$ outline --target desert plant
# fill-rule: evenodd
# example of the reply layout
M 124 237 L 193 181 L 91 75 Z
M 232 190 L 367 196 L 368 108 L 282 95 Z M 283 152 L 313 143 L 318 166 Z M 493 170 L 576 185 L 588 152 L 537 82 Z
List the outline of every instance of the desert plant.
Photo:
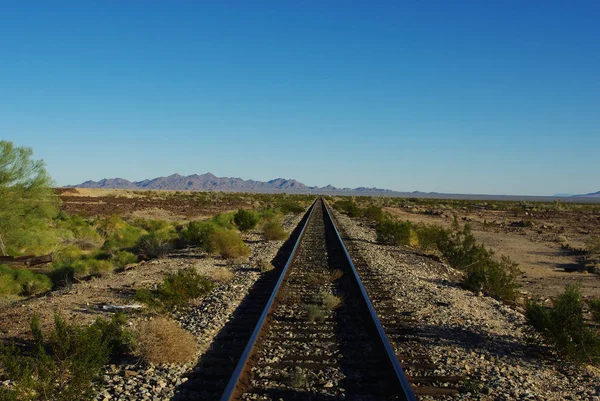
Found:
M 320 297 L 321 303 L 324 309 L 330 311 L 331 311 L 338 308 L 342 303 L 342 299 L 339 297 L 327 292 L 322 292 L 319 297 Z
M 116 268 L 122 268 L 129 264 L 138 262 L 138 258 L 135 254 L 125 251 L 117 251 L 112 256 L 111 260 L 115 267 Z
M 139 254 L 142 254 L 150 258 L 157 258 L 166 256 L 171 251 L 174 249 L 174 242 L 175 238 L 172 232 L 166 231 L 154 231 L 142 236 L 136 244 L 135 249 Z
M 139 322 L 135 330 L 136 346 L 136 353 L 145 361 L 152 364 L 179 363 L 191 362 L 196 358 L 197 346 L 196 342 L 191 333 L 183 329 L 173 320 L 163 317 L 158 317 L 153 319 Z
M 313 322 L 320 322 L 324 320 L 326 316 L 325 312 L 323 309 L 321 305 L 313 304 L 307 304 L 306 303 L 305 308 L 307 319 L 308 321 Z
M 287 235 L 282 226 L 281 223 L 275 220 L 271 220 L 266 222 L 263 226 L 263 234 L 266 240 L 270 241 L 281 240 L 286 239 Z
M 156 290 L 140 289 L 136 291 L 135 298 L 140 301 L 157 308 L 170 308 L 176 306 L 186 306 L 191 299 L 202 297 L 210 292 L 214 286 L 209 278 L 198 274 L 194 268 L 189 267 L 170 274 L 166 275 L 163 281 Z
M 200 248 L 209 253 L 214 252 L 216 247 L 213 238 L 214 233 L 218 230 L 216 225 L 207 221 L 193 221 L 188 224 L 186 228 L 182 233 L 183 237 L 189 242 L 200 247 Z
M 273 270 L 274 266 L 268 261 L 267 260 L 262 258 L 259 258 L 255 260 L 255 265 L 261 273 L 265 273 Z
M 592 299 L 588 301 L 588 306 L 590 311 L 592 315 L 592 318 L 595 322 L 600 323 L 600 299 Z
M 378 223 L 376 227 L 377 241 L 382 244 L 403 245 L 407 245 L 414 246 L 418 245 L 418 237 L 411 223 L 407 221 L 403 222 L 395 222 L 391 220 L 383 220 Z
M 234 216 L 234 221 L 238 228 L 242 231 L 247 231 L 251 229 L 255 228 L 258 223 L 260 218 L 257 212 L 243 209 L 239 209 Z
M 377 206 L 368 206 L 367 208 L 363 209 L 362 214 L 364 218 L 372 220 L 377 222 L 382 221 L 384 220 L 385 216 L 381 207 Z
M 52 280 L 46 275 L 32 272 L 26 269 L 12 268 L 4 265 L 0 265 L 0 295 L 18 295 L 29 296 L 49 291 L 52 287 Z
M 293 388 L 300 389 L 306 387 L 307 383 L 307 377 L 300 367 L 295 367 L 293 371 L 289 373 L 289 385 Z
M 238 233 L 232 230 L 221 230 L 215 232 L 213 235 L 213 239 L 216 251 L 225 259 L 234 259 L 242 257 L 246 257 L 250 255 L 250 248 L 243 242 Z
M 559 353 L 572 360 L 581 363 L 586 362 L 596 364 L 600 363 L 600 340 L 592 330 L 585 325 L 583 314 L 583 300 L 579 287 L 575 285 L 567 285 L 563 293 L 553 300 L 553 307 L 549 308 L 536 301 L 529 302 L 526 308 L 526 316 L 529 323 L 545 337 L 547 341 L 554 345 Z
M 110 252 L 126 249 L 134 249 L 142 237 L 148 233 L 147 231 L 139 227 L 128 225 L 120 229 L 115 230 L 108 238 L 105 242 L 102 248 Z
M 233 278 L 233 273 L 228 269 L 224 267 L 217 267 L 210 272 L 209 276 L 212 281 L 220 283 L 226 283 L 232 280 Z
M 0 394 L 3 399 L 26 400 L 47 400 L 66 401 L 90 399 L 94 394 L 93 382 L 99 379 L 103 367 L 115 353 L 125 350 L 131 342 L 131 334 L 122 328 L 126 319 L 121 315 L 114 315 L 110 321 L 99 319 L 91 325 L 86 327 L 67 324 L 60 315 L 56 315 L 54 328 L 48 336 L 43 336 L 38 318 L 32 319 L 31 328 L 34 340 L 36 345 L 30 353 L 22 353 L 13 345 L 0 345 L 0 360 L 4 368 L 0 373 L 0 380 L 11 380 L 13 386 Z

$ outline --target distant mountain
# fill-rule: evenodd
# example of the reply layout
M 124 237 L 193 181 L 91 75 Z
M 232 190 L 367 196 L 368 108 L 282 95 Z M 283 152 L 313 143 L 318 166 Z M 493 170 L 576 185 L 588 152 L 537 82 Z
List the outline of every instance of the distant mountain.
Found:
M 161 177 L 132 182 L 121 178 L 103 179 L 99 181 L 87 181 L 77 185 L 72 185 L 67 187 L 90 188 L 133 189 L 174 190 L 199 190 L 265 192 L 279 191 L 296 192 L 309 192 L 316 191 L 324 193 L 331 192 L 383 193 L 394 192 L 386 189 L 361 187 L 353 189 L 349 188 L 340 189 L 330 185 L 320 188 L 316 186 L 308 186 L 293 179 L 278 178 L 268 181 L 244 180 L 240 178 L 218 177 L 210 173 L 200 175 L 196 174 L 185 176 L 174 174 L 167 177 Z
M 575 195 L 573 196 L 575 197 L 600 197 L 600 191 L 592 193 L 585 194 Z

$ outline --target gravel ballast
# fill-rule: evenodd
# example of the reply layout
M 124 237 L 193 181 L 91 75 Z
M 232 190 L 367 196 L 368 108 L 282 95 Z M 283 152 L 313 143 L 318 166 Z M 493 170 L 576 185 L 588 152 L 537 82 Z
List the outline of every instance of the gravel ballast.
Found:
M 377 245 L 375 231 L 369 224 L 353 219 L 334 211 L 336 222 L 352 257 L 364 259 L 369 269 L 386 278 L 383 283 L 393 295 L 398 314 L 411 317 L 410 324 L 416 338 L 408 342 L 395 344 L 399 353 L 410 353 L 418 349 L 428 355 L 439 368 L 434 374 L 465 376 L 461 394 L 450 399 L 475 400 L 600 400 L 600 388 L 598 370 L 591 367 L 578 368 L 552 354 L 551 349 L 543 345 L 539 338 L 526 323 L 524 314 L 492 298 L 482 296 L 460 288 L 460 272 L 415 251 L 407 247 Z
M 156 366 L 135 360 L 117 365 L 111 365 L 106 368 L 104 376 L 104 383 L 99 389 L 95 399 L 103 401 L 114 400 L 145 400 L 160 401 L 172 399 L 180 391 L 178 387 L 187 381 L 187 375 L 193 371 L 197 361 L 211 345 L 213 339 L 225 325 L 232 314 L 261 274 L 255 266 L 255 261 L 259 259 L 271 261 L 285 241 L 262 241 L 262 235 L 257 232 L 252 232 L 243 236 L 252 252 L 249 261 L 227 267 L 233 272 L 233 278 L 229 282 L 217 285 L 211 293 L 199 301 L 196 307 L 174 311 L 170 314 L 182 327 L 192 333 L 198 343 L 198 354 L 193 363 L 180 365 L 170 364 Z M 211 271 L 228 265 L 220 258 L 209 257 L 197 250 L 189 249 L 184 251 L 173 253 L 170 258 L 149 262 L 164 265 L 165 270 L 176 270 L 190 266 L 195 267 L 198 272 L 210 276 Z M 285 218 L 284 229 L 290 233 L 302 219 L 303 215 L 290 215 Z

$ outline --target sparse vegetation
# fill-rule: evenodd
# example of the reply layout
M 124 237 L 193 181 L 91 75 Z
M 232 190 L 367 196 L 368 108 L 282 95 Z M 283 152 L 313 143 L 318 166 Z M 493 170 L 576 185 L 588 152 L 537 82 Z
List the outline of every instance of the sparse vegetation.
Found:
M 220 267 L 213 269 L 210 273 L 210 279 L 215 282 L 220 283 L 226 283 L 232 280 L 233 278 L 233 273 L 228 269 L 224 267 Z
M 339 297 L 334 295 L 334 294 L 327 292 L 322 292 L 319 297 L 321 301 L 321 303 L 324 309 L 328 311 L 331 311 L 338 308 L 342 303 L 342 299 Z
M 213 233 L 213 238 L 215 249 L 224 259 L 233 259 L 250 256 L 250 248 L 243 242 L 238 233 L 232 230 L 220 230 Z
M 287 237 L 287 233 L 284 230 L 280 222 L 276 220 L 272 220 L 266 222 L 263 226 L 263 234 L 266 240 L 270 241 L 281 240 L 285 239 Z
M 301 389 L 301 388 L 305 388 L 307 384 L 307 379 L 306 375 L 300 367 L 295 367 L 293 371 L 290 373 L 289 378 L 289 383 L 292 388 Z
M 66 401 L 91 399 L 94 391 L 91 383 L 99 379 L 103 367 L 111 357 L 129 347 L 131 343 L 131 334 L 122 328 L 125 321 L 123 315 L 114 315 L 111 321 L 99 319 L 92 325 L 85 327 L 68 324 L 60 315 L 56 315 L 54 328 L 47 336 L 43 335 L 38 318 L 34 318 L 30 324 L 35 344 L 31 353 L 23 353 L 14 345 L 0 345 L 0 358 L 3 368 L 0 372 L 0 380 L 10 380 L 12 385 L 0 389 L 0 400 L 47 400 Z
M 163 281 L 156 290 L 144 289 L 140 289 L 136 291 L 135 298 L 139 301 L 159 309 L 165 309 L 177 306 L 184 306 L 188 305 L 190 300 L 204 296 L 210 292 L 214 286 L 212 282 L 206 277 L 198 274 L 194 268 L 189 267 L 170 274 L 166 275 Z
M 191 333 L 183 329 L 173 320 L 163 317 L 157 317 L 150 320 L 142 321 L 138 323 L 135 331 L 136 345 L 136 354 L 140 356 L 144 361 L 154 364 L 176 363 L 178 364 L 193 361 L 196 357 L 197 345 L 195 340 Z
M 257 260 L 256 258 L 255 264 L 258 269 L 261 273 L 265 273 L 273 270 L 274 266 L 268 261 L 267 260 L 262 258 L 258 258 Z
M 313 322 L 319 322 L 323 321 L 326 317 L 326 314 L 321 305 L 315 304 L 307 304 L 306 303 L 305 308 L 307 319 L 308 321 Z
M 20 268 L 11 268 L 4 265 L 0 265 L 0 295 L 18 295 L 27 296 L 34 295 L 45 292 L 51 289 L 52 285 L 52 281 L 47 275 L 34 273 L 26 269 Z
M 600 364 L 600 339 L 585 323 L 583 315 L 583 300 L 579 287 L 575 285 L 567 285 L 563 293 L 553 300 L 553 307 L 549 308 L 536 301 L 532 301 L 527 305 L 526 314 L 529 323 L 544 336 L 547 341 L 555 346 L 557 351 L 574 362 Z
M 247 231 L 255 228 L 261 218 L 257 212 L 243 209 L 239 209 L 234 216 L 234 221 L 238 228 L 242 231 Z

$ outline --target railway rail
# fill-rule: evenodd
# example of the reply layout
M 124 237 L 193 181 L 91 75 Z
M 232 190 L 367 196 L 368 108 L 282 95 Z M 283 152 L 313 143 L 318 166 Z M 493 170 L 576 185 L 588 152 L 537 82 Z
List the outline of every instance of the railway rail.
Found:
M 292 239 L 293 247 L 286 263 L 257 282 L 249 295 L 196 368 L 196 374 L 186 385 L 195 391 L 193 399 L 230 401 L 240 400 L 416 400 L 416 395 L 449 395 L 457 393 L 457 389 L 445 387 L 454 379 L 434 376 L 434 366 L 421 355 L 397 355 L 398 347 L 387 339 L 390 334 L 395 338 L 405 333 L 392 312 L 381 321 L 377 313 L 386 315 L 386 302 L 391 296 L 381 291 L 377 278 L 357 270 L 323 199 L 319 198 L 311 206 Z M 400 360 L 409 366 L 412 376 L 404 374 Z M 362 275 L 366 280 L 366 286 L 361 279 Z

